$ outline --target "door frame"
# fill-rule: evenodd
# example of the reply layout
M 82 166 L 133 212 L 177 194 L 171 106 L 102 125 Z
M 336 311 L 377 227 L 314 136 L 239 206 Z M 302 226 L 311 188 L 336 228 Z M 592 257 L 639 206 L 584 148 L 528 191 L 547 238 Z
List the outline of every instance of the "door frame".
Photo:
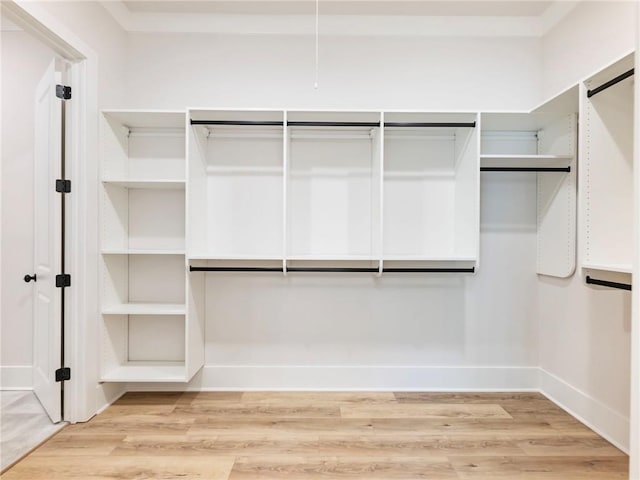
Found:
M 63 419 L 73 423 L 87 420 L 95 414 L 99 402 L 97 385 L 98 373 L 98 352 L 92 339 L 97 339 L 97 271 L 98 249 L 96 217 L 98 212 L 98 202 L 96 190 L 98 147 L 98 104 L 97 100 L 98 58 L 95 52 L 60 22 L 39 5 L 19 0 L 7 0 L 0 3 L 0 15 L 4 15 L 26 32 L 32 34 L 70 64 L 68 80 L 72 87 L 72 99 L 67 103 L 66 142 L 66 177 L 72 181 L 72 192 L 67 198 L 67 221 L 65 226 L 66 272 L 71 275 L 72 281 L 71 287 L 65 289 L 65 366 L 71 368 L 71 380 L 65 382 Z

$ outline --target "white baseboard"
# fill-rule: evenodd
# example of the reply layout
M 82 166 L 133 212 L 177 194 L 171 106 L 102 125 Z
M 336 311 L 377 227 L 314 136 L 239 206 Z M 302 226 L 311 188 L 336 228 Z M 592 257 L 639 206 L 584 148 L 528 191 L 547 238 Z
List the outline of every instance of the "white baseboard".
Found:
M 0 366 L 0 390 L 32 390 L 33 386 L 32 365 L 26 366 Z
M 409 366 L 357 366 L 351 367 L 329 366 L 205 366 L 189 383 L 184 385 L 135 383 L 127 385 L 127 391 L 178 390 L 194 391 L 283 390 L 346 391 L 350 390 L 365 391 L 538 391 L 538 367 L 431 367 Z
M 541 393 L 584 424 L 621 450 L 629 455 L 629 436 L 630 422 L 628 418 L 554 375 L 540 368 L 540 389 Z

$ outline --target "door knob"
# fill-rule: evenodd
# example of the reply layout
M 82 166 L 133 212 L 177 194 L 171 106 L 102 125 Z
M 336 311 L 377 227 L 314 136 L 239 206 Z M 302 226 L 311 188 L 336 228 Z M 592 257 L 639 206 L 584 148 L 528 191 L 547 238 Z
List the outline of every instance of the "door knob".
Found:
M 28 283 L 29 282 L 33 280 L 34 282 L 37 281 L 37 274 L 29 275 L 28 274 L 24 276 L 24 281 Z

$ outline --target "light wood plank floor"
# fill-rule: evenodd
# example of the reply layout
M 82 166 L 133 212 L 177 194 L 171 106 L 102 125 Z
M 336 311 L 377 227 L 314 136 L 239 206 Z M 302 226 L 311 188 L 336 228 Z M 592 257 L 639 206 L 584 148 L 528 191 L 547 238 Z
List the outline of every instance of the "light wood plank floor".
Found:
M 201 479 L 214 480 L 285 479 L 306 480 L 310 479 L 551 480 L 610 480 L 627 478 L 628 457 L 542 396 L 534 393 L 484 394 L 408 393 L 223 393 L 129 393 L 89 423 L 70 425 L 3 475 L 5 480 L 108 479 Z

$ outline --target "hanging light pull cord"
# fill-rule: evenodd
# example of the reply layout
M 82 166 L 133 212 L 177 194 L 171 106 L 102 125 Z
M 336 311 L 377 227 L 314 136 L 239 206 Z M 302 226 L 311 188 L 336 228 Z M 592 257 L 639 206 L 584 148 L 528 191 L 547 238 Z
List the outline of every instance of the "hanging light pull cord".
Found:
M 315 78 L 314 89 L 318 89 L 319 69 L 319 0 L 316 0 L 315 3 Z

